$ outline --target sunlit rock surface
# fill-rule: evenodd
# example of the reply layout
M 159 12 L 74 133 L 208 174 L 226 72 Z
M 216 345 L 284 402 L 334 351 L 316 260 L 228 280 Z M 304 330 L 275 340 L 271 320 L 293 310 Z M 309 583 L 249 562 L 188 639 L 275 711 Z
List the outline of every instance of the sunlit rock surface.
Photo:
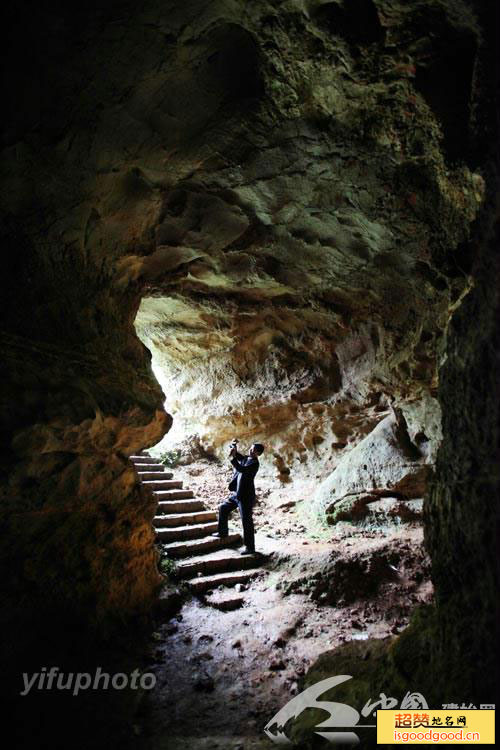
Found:
M 331 520 L 340 517 L 349 518 L 350 513 L 356 508 L 380 497 L 398 497 L 408 499 L 422 498 L 425 493 L 426 484 L 431 468 L 416 444 L 411 441 L 405 420 L 401 413 L 395 412 L 380 422 L 371 433 L 346 455 L 328 478 L 319 486 L 314 499 L 314 510 L 319 514 Z

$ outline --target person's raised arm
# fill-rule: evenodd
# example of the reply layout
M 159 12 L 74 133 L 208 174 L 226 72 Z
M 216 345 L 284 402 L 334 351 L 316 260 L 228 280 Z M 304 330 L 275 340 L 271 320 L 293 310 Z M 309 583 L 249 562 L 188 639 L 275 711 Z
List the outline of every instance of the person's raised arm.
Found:
M 247 458 L 237 451 L 237 445 L 238 441 L 237 440 L 233 440 L 230 447 L 231 449 L 229 454 L 229 458 L 232 462 L 232 458 L 236 457 L 237 459 L 241 461 Z
M 259 462 L 255 457 L 251 459 L 250 463 L 244 465 L 242 461 L 235 456 L 231 459 L 231 463 L 235 469 L 243 474 L 255 474 L 258 468 Z M 243 455 L 241 458 L 244 459 Z

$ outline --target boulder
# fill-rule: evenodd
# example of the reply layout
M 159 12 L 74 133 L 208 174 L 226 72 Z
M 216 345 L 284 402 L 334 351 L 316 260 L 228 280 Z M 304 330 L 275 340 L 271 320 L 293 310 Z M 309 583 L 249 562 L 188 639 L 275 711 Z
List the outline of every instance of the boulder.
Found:
M 427 458 L 410 439 L 404 417 L 399 410 L 392 410 L 391 414 L 383 419 L 359 444 L 343 457 L 336 468 L 320 485 L 313 500 L 314 513 L 327 517 L 328 521 L 351 519 L 364 512 L 364 507 L 372 500 L 386 496 L 405 498 L 418 498 L 423 496 L 431 468 Z

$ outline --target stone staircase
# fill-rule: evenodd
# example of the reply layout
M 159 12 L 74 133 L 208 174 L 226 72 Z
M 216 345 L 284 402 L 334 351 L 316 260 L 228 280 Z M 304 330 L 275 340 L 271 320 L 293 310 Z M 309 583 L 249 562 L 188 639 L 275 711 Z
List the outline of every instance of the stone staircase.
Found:
M 242 555 L 235 548 L 243 543 L 240 533 L 233 533 L 221 540 L 210 535 L 217 530 L 217 513 L 207 509 L 203 501 L 195 498 L 193 491 L 184 489 L 182 481 L 175 480 L 160 462 L 146 454 L 129 456 L 142 484 L 152 492 L 158 502 L 157 513 L 153 520 L 157 538 L 168 558 L 175 560 L 177 577 L 184 580 L 195 595 L 204 596 L 221 587 L 232 587 L 238 584 L 246 584 L 258 571 L 261 559 L 258 555 Z M 219 598 L 220 602 L 212 602 L 221 609 L 231 609 L 236 602 L 235 598 Z

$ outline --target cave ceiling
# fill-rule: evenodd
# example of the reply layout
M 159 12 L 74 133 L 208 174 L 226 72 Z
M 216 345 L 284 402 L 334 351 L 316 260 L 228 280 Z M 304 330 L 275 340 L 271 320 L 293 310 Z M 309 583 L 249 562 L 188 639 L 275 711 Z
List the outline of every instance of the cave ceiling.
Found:
M 345 444 L 353 434 L 364 434 L 380 419 L 389 402 L 405 403 L 433 397 L 448 318 L 469 288 L 470 228 L 483 197 L 483 181 L 468 156 L 468 124 L 473 115 L 475 54 L 480 41 L 474 20 L 462 4 L 427 0 L 409 3 L 392 0 L 249 2 L 239 0 L 207 2 L 146 2 L 108 23 L 102 20 L 90 24 L 74 65 L 56 71 L 57 58 L 46 63 L 54 79 L 53 106 L 40 109 L 41 126 L 34 128 L 28 112 L 19 113 L 26 135 L 7 146 L 6 169 L 14 189 L 2 198 L 8 211 L 18 214 L 44 245 L 61 245 L 107 278 L 111 296 L 136 299 L 136 330 L 163 372 L 167 410 L 174 414 L 182 408 L 202 421 L 216 446 L 236 431 L 242 436 L 288 440 L 296 453 L 324 440 L 324 419 L 334 420 L 328 444 Z

